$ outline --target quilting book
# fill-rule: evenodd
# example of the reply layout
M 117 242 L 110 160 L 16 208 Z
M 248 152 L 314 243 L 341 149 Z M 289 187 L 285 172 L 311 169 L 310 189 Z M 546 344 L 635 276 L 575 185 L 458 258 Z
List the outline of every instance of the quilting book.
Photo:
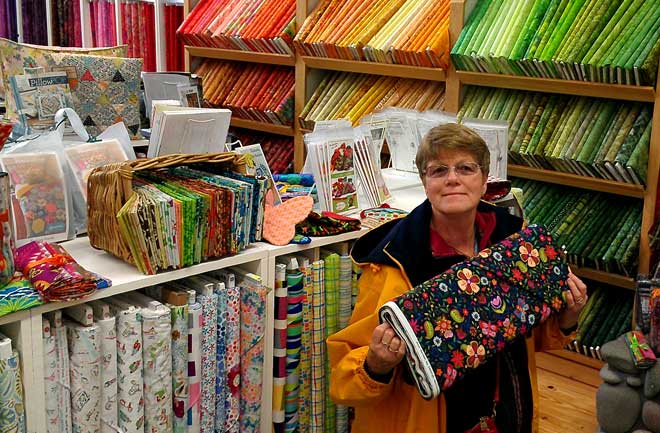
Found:
M 61 72 L 33 73 L 13 76 L 9 79 L 12 86 L 20 121 L 28 134 L 33 129 L 46 129 L 53 126 L 53 120 L 56 113 L 59 109 L 71 106 L 71 95 L 68 82 L 67 73 Z

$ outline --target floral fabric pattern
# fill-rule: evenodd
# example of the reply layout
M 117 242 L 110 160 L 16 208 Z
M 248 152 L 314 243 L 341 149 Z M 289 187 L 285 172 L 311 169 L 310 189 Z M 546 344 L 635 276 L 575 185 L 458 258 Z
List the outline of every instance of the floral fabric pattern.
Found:
M 26 431 L 22 384 L 18 352 L 14 350 L 12 356 L 7 359 L 0 359 L 0 431 L 11 433 L 23 433 Z
M 408 361 L 420 391 L 425 398 L 432 398 L 451 386 L 470 370 L 479 367 L 504 348 L 509 341 L 526 334 L 533 328 L 564 307 L 563 291 L 567 289 L 568 267 L 564 253 L 555 246 L 553 236 L 542 226 L 532 225 L 481 252 L 475 257 L 454 265 L 447 271 L 420 285 L 382 307 L 380 313 L 382 319 L 390 322 L 409 347 Z
M 240 430 L 242 433 L 257 432 L 261 431 L 261 408 L 264 353 L 264 344 L 266 309 L 266 300 L 268 289 L 261 287 L 240 286 L 241 301 L 240 308 L 241 370 Z

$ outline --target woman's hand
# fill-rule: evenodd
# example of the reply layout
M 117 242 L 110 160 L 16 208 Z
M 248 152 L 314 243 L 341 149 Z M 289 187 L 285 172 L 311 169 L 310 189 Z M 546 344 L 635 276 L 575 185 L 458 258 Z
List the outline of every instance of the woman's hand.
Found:
M 382 375 L 389 373 L 395 366 L 399 364 L 405 355 L 406 349 L 405 342 L 400 339 L 389 324 L 383 323 L 375 328 L 372 335 L 366 359 L 369 371 L 375 374 Z
M 581 279 L 569 271 L 567 282 L 569 290 L 565 292 L 567 307 L 559 316 L 559 325 L 561 329 L 570 329 L 576 325 L 579 314 L 586 304 L 588 298 L 586 285 L 582 281 Z

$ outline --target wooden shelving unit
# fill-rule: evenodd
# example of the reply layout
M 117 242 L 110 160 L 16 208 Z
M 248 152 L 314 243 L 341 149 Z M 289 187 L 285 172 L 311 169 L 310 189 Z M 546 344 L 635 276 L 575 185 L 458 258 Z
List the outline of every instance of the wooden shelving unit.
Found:
M 654 87 L 642 86 L 619 85 L 567 80 L 538 78 L 462 71 L 456 71 L 457 75 L 462 84 L 532 91 L 537 91 L 570 95 L 594 97 L 643 102 L 655 102 L 655 92 Z
M 360 73 L 395 77 L 416 79 L 434 81 L 446 81 L 446 74 L 444 70 L 439 68 L 418 67 L 414 66 L 349 60 L 305 56 L 301 56 L 303 63 L 307 68 Z
M 453 67 L 448 71 L 447 84 L 447 104 L 458 112 L 462 85 L 471 85 L 603 98 L 626 101 L 654 103 L 646 187 L 552 171 L 510 164 L 508 168 L 511 175 L 525 178 L 641 199 L 643 203 L 639 258 L 639 273 L 649 273 L 650 257 L 649 240 L 647 234 L 654 221 L 658 179 L 658 174 L 660 167 L 660 98 L 656 90 L 660 84 L 660 75 L 655 87 L 645 86 L 616 85 L 578 81 L 525 77 L 463 71 L 454 71 Z M 635 279 L 592 269 L 572 266 L 572 270 L 581 277 L 614 285 L 626 289 L 635 290 Z M 450 30 L 452 45 L 460 32 L 460 28 L 469 14 L 466 10 L 474 4 L 469 0 L 452 0 L 451 9 L 452 26 Z M 602 368 L 603 362 L 574 352 L 564 351 L 553 351 L 551 355 L 594 368 Z M 548 363 L 547 369 L 563 374 L 561 363 Z
M 301 129 L 297 120 L 313 90 L 310 85 L 319 78 L 315 71 L 326 70 L 350 72 L 419 79 L 445 82 L 445 108 L 448 112 L 457 113 L 461 107 L 462 85 L 471 85 L 594 97 L 628 101 L 655 103 L 646 187 L 511 164 L 508 171 L 511 175 L 536 180 L 640 199 L 644 204 L 641 233 L 646 234 L 653 223 L 660 159 L 660 100 L 654 87 L 646 86 L 615 85 L 577 81 L 537 78 L 458 71 L 452 65 L 445 71 L 440 69 L 344 60 L 296 55 L 292 56 L 258 53 L 250 53 L 209 48 L 187 47 L 187 61 L 194 56 L 290 66 L 295 66 L 295 116 L 293 128 L 289 129 L 238 119 L 233 120 L 232 124 L 250 129 L 294 136 L 294 165 L 296 170 L 300 170 L 304 162 L 304 151 L 303 134 L 309 131 Z M 450 0 L 450 47 L 457 40 L 466 19 L 475 4 L 476 0 Z M 574 268 L 575 273 L 583 277 L 628 289 L 634 290 L 634 279 L 589 268 Z M 299 29 L 306 18 L 316 5 L 314 1 L 296 0 L 296 24 Z M 639 272 L 649 272 L 650 252 L 647 236 L 641 236 Z M 595 367 L 591 359 L 578 354 L 568 352 L 568 360 Z M 185 10 L 189 11 L 191 0 L 186 0 Z
M 190 56 L 197 57 L 212 58 L 222 60 L 247 62 L 287 66 L 295 67 L 295 59 L 293 55 L 288 55 L 271 53 L 251 52 L 236 50 L 213 48 L 207 47 L 185 46 L 186 51 Z
M 268 123 L 233 117 L 231 120 L 231 125 L 235 127 L 243 128 L 248 129 L 276 134 L 290 136 L 294 136 L 294 129 L 292 126 L 280 125 Z
M 508 164 L 508 174 L 512 176 L 552 183 L 568 186 L 587 189 L 596 191 L 637 198 L 643 198 L 645 193 L 644 187 L 640 185 L 631 184 L 596 178 L 581 176 L 569 173 L 541 169 L 513 164 Z
M 579 277 L 612 285 L 626 289 L 635 291 L 635 279 L 633 278 L 585 267 L 578 267 L 571 265 L 572 271 Z

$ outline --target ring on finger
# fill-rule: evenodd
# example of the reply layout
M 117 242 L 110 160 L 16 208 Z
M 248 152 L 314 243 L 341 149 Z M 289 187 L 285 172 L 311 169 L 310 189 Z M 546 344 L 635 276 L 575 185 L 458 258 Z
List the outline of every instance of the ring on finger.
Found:
M 381 345 L 382 344 L 387 347 L 389 348 L 390 343 L 389 342 L 381 341 Z
M 579 304 L 580 305 L 584 304 L 585 302 L 585 298 L 577 298 L 579 299 L 575 299 L 575 303 Z
M 389 351 L 393 353 L 397 353 L 400 351 L 396 350 L 391 350 L 393 349 L 389 346 L 387 347 L 388 351 Z

